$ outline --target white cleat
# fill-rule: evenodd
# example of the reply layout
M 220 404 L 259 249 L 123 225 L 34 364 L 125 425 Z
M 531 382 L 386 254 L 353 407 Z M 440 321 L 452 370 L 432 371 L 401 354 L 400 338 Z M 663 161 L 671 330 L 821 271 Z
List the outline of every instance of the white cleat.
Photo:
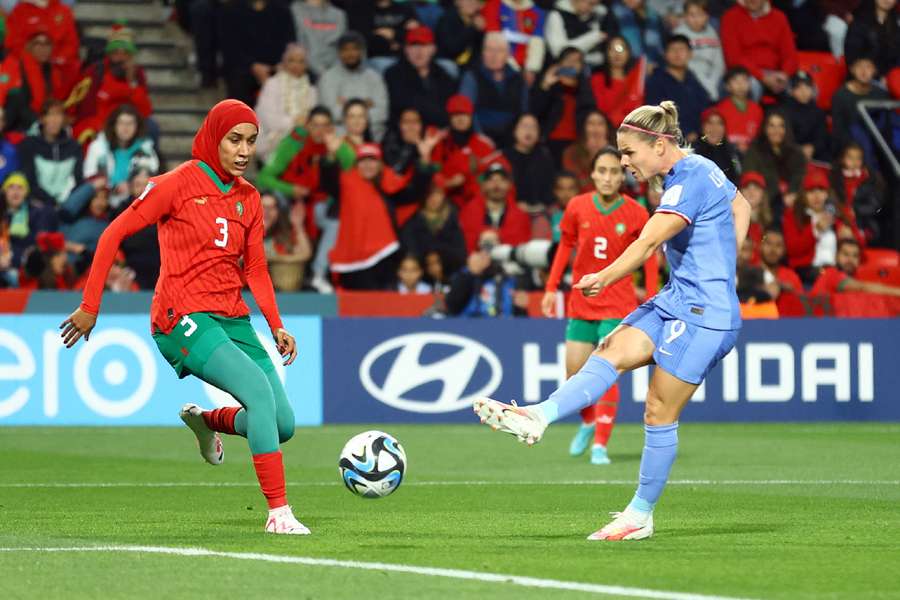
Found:
M 265 527 L 265 532 L 269 533 L 291 535 L 310 535 L 310 530 L 295 518 L 289 505 L 286 505 L 269 511 L 269 515 Z
M 540 441 L 548 423 L 542 412 L 535 408 L 517 406 L 514 401 L 510 404 L 505 404 L 489 398 L 483 397 L 475 400 L 473 404 L 473 410 L 479 417 L 482 423 L 490 426 L 493 430 L 511 434 L 515 436 L 522 442 L 530 446 Z
M 648 515 L 627 509 L 622 512 L 609 513 L 615 518 L 611 522 L 599 530 L 587 537 L 588 541 L 617 541 L 646 539 L 653 535 L 654 529 L 652 513 Z
M 195 404 L 189 403 L 184 405 L 180 412 L 180 417 L 185 424 L 193 431 L 196 436 L 200 450 L 201 455 L 205 461 L 212 465 L 219 465 L 223 463 L 224 459 L 224 448 L 220 437 L 218 433 L 211 430 L 207 425 L 202 416 L 202 409 Z

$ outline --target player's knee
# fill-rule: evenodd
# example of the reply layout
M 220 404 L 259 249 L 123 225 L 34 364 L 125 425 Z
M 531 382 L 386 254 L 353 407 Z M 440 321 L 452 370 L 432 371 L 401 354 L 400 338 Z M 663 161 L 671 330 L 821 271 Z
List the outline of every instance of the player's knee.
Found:
M 295 421 L 293 413 L 285 415 L 284 416 L 280 411 L 277 418 L 277 426 L 280 443 L 285 443 L 293 437 L 295 433 Z
M 651 426 L 667 425 L 674 422 L 675 418 L 671 411 L 666 405 L 660 397 L 651 391 L 648 395 L 645 402 L 644 423 Z

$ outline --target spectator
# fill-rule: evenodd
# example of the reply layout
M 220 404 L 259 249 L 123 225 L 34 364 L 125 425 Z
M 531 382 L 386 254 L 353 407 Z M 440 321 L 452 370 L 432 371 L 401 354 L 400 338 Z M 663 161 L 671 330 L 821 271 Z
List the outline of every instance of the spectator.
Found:
M 423 140 L 424 128 L 421 115 L 415 108 L 407 108 L 401 112 L 393 128 L 386 134 L 382 146 L 385 164 L 399 174 L 404 174 L 414 165 L 418 158 L 418 144 Z
M 356 153 L 356 166 L 349 169 L 339 168 L 335 161 L 338 148 L 336 140 L 328 139 L 329 155 L 323 163 L 323 186 L 339 206 L 339 228 L 336 242 L 329 255 L 332 272 L 339 273 L 341 285 L 348 289 L 384 289 L 391 281 L 396 263 L 395 255 L 399 245 L 394 215 L 396 206 L 417 201 L 425 194 L 431 178 L 429 159 L 434 146 L 437 142 L 437 136 L 429 136 L 419 144 L 419 159 L 412 180 L 408 181 L 383 165 L 381 148 L 376 144 L 367 143 L 358 147 Z
M 134 43 L 132 30 L 121 24 L 113 26 L 105 51 L 104 59 L 90 66 L 73 91 L 72 97 L 66 103 L 76 103 L 75 116 L 75 137 L 82 143 L 91 139 L 102 130 L 113 111 L 123 104 L 129 104 L 135 107 L 140 115 L 146 122 L 151 137 L 157 137 L 155 124 L 149 121 L 153 111 L 144 69 L 135 63 L 136 47 Z
M 253 106 L 261 86 L 273 75 L 287 45 L 297 39 L 293 16 L 285 4 L 268 0 L 235 0 L 234 4 L 227 4 L 222 16 L 223 64 L 225 68 L 224 77 L 228 96 L 242 101 Z
M 6 47 L 14 54 L 21 55 L 25 49 L 27 44 L 38 31 L 47 34 L 54 49 L 53 61 L 65 70 L 77 72 L 80 64 L 79 52 L 80 42 L 72 11 L 69 7 L 57 0 L 20 0 L 7 17 L 6 26 L 8 34 L 5 40 Z
M 767 194 L 772 202 L 774 212 L 780 215 L 782 206 L 791 207 L 802 184 L 807 162 L 801 148 L 794 143 L 790 127 L 784 116 L 774 109 L 766 115 L 759 133 L 748 149 L 743 164 L 744 170 L 761 172 L 765 178 Z
M 775 297 L 777 302 L 783 293 L 787 292 L 798 295 L 804 292 L 803 284 L 796 272 L 783 263 L 786 255 L 784 235 L 778 228 L 770 228 L 765 231 L 759 247 L 760 263 L 764 271 L 764 280 L 767 285 L 774 283 L 778 284 L 778 293 Z
M 863 148 L 865 164 L 873 171 L 879 167 L 874 143 L 858 112 L 858 102 L 865 100 L 886 100 L 890 97 L 885 90 L 873 84 L 873 80 L 876 74 L 876 67 L 872 58 L 859 55 L 849 65 L 848 81 L 832 96 L 832 135 L 836 145 L 841 148 L 853 140 Z M 885 130 L 889 113 L 882 111 L 875 115 L 876 125 Z
M 21 288 L 34 289 L 71 290 L 75 288 L 78 277 L 73 266 L 69 263 L 66 248 L 66 241 L 62 233 L 56 232 L 41 232 L 36 237 L 36 244 L 29 249 L 23 259 L 22 277 L 20 283 Z
M 844 54 L 848 65 L 852 64 L 860 57 L 872 57 L 879 73 L 886 74 L 893 68 L 898 66 L 898 57 L 900 57 L 900 18 L 896 10 L 897 0 L 865 0 L 854 14 L 849 26 L 844 43 Z
M 474 131 L 473 126 L 474 106 L 467 96 L 459 94 L 448 99 L 446 107 L 450 125 L 448 133 L 436 146 L 432 160 L 441 166 L 443 181 L 449 199 L 460 209 L 479 191 L 477 176 L 480 162 L 495 151 L 495 146 L 490 138 Z
M 674 100 L 679 109 L 681 128 L 686 141 L 690 143 L 697 139 L 700 133 L 700 115 L 711 103 L 710 97 L 700 82 L 688 68 L 691 56 L 691 42 L 685 35 L 673 35 L 665 42 L 665 68 L 657 68 L 647 80 L 645 101 L 649 104 L 658 104 L 664 100 Z
M 503 271 L 502 266 L 492 259 L 489 252 L 492 247 L 498 243 L 496 231 L 485 230 L 477 240 L 478 248 L 473 250 L 467 260 L 466 267 L 453 277 L 445 297 L 446 310 L 449 315 L 475 317 L 522 316 L 526 314 L 527 298 L 517 293 L 518 283 L 516 279 Z
M 721 42 L 717 31 L 710 22 L 708 8 L 708 0 L 686 0 L 684 4 L 684 22 L 673 30 L 673 34 L 686 36 L 690 41 L 692 49 L 692 54 L 688 67 L 702 84 L 711 99 L 715 102 L 719 97 L 719 86 L 725 73 L 725 65 Z
M 5 250 L 0 257 L 0 264 L 7 272 L 8 281 L 14 288 L 17 281 L 17 271 L 21 265 L 25 250 L 34 244 L 37 234 L 46 231 L 55 231 L 57 227 L 57 220 L 53 209 L 33 199 L 30 195 L 30 186 L 23 173 L 15 172 L 6 177 L 2 185 L 4 205 L 2 227 Z
M 449 202 L 444 189 L 441 185 L 441 176 L 437 176 L 417 213 L 404 225 L 400 236 L 403 248 L 408 252 L 427 261 L 428 254 L 437 253 L 440 258 L 442 272 L 451 275 L 463 266 L 466 260 L 466 245 L 464 235 L 459 223 L 459 216 L 455 207 Z
M 11 91 L 16 90 L 21 86 L 21 78 L 19 62 L 15 54 L 4 46 L 6 31 L 6 23 L 4 15 L 0 15 L 0 108 L 4 107 L 8 96 Z
M 757 100 L 765 92 L 779 96 L 786 88 L 790 77 L 797 69 L 797 52 L 794 42 L 794 35 L 784 13 L 770 5 L 769 0 L 743 0 L 724 13 L 720 30 L 726 67 L 731 68 L 742 65 L 754 79 L 752 96 Z
M 644 78 L 645 62 L 644 57 L 633 61 L 631 48 L 625 38 L 620 36 L 612 36 L 607 45 L 607 59 L 602 69 L 593 74 L 591 83 L 598 109 L 606 115 L 613 128 L 617 128 L 628 113 L 644 103 Z
M 300 290 L 303 286 L 303 277 L 306 264 L 312 255 L 311 244 L 304 230 L 293 225 L 287 210 L 282 210 L 276 197 L 270 193 L 262 193 L 261 198 L 263 224 L 265 231 L 264 244 L 269 271 L 276 291 L 291 292 Z
M 603 43 L 609 35 L 618 33 L 618 26 L 612 14 L 605 5 L 595 0 L 560 0 L 553 11 L 548 14 L 545 27 L 545 36 L 548 48 L 552 57 L 557 60 L 566 48 L 577 48 L 584 56 L 584 61 L 591 70 L 601 67 L 604 62 Z
M 159 171 L 160 164 L 151 139 L 145 137 L 144 122 L 140 114 L 133 106 L 126 104 L 118 107 L 110 114 L 103 131 L 88 147 L 84 162 L 83 173 L 85 178 L 91 178 L 99 174 L 108 180 L 108 202 L 114 209 L 130 196 L 129 176 L 139 165 L 145 168 L 153 175 Z
M 861 248 L 854 239 L 842 239 L 838 245 L 836 256 L 836 266 L 825 267 L 817 278 L 811 291 L 811 295 L 824 295 L 844 292 L 855 291 L 894 296 L 900 296 L 900 287 L 887 285 L 876 282 L 863 281 L 853 278 L 860 265 Z
M 714 162 L 723 172 L 730 181 L 734 183 L 738 182 L 741 172 L 741 165 L 738 152 L 734 145 L 725 138 L 725 122 L 723 117 L 716 107 L 711 107 L 701 114 L 701 137 L 694 145 L 694 149 L 697 154 L 705 157 Z
M 550 218 L 552 230 L 552 242 L 559 242 L 561 235 L 560 224 L 566 207 L 571 199 L 582 191 L 578 184 L 578 178 L 574 173 L 567 171 L 562 171 L 556 174 L 553 190 L 553 195 L 555 202 L 551 207 L 551 211 Z
M 151 225 L 131 235 L 122 242 L 120 249 L 125 257 L 125 265 L 136 275 L 134 280 L 140 290 L 153 290 L 159 277 L 160 267 L 160 256 L 156 225 Z M 142 166 L 138 166 L 129 174 L 130 198 L 113 211 L 113 219 L 129 208 L 134 201 L 145 191 L 152 173 Z
M 740 190 L 751 206 L 750 223 L 746 237 L 754 242 L 754 254 L 751 262 L 756 265 L 759 260 L 759 252 L 764 234 L 772 225 L 773 221 L 771 208 L 766 191 L 765 179 L 760 173 L 751 171 L 743 174 L 740 179 Z
M 492 32 L 485 35 L 480 65 L 475 66 L 464 75 L 461 82 L 460 93 L 467 97 L 473 103 L 475 124 L 476 128 L 489 137 L 498 146 L 504 145 L 508 140 L 514 123 L 527 108 L 528 96 L 528 88 L 520 72 L 509 65 L 509 45 L 502 33 Z
M 885 204 L 886 192 L 884 183 L 878 171 L 870 172 L 863 163 L 863 151 L 860 145 L 852 142 L 842 149 L 831 171 L 831 184 L 838 200 L 842 213 L 855 221 L 868 242 L 881 241 L 883 234 L 883 223 L 882 210 Z
M 4 134 L 6 130 L 5 111 L 0 104 L 0 182 L 5 181 L 8 175 L 15 171 L 19 170 L 18 157 L 16 147 Z
M 772 301 L 778 297 L 780 290 L 777 282 L 767 280 L 764 269 L 752 262 L 751 258 L 756 252 L 756 243 L 748 237 L 744 241 L 737 255 L 736 268 L 736 290 L 738 298 L 741 303 L 753 304 Z
M 319 162 L 326 155 L 325 137 L 332 127 L 332 119 L 328 109 L 318 105 L 310 113 L 305 125 L 298 125 L 280 141 L 274 152 L 259 174 L 258 183 L 261 190 L 268 191 L 275 191 L 294 202 L 304 202 L 318 190 L 320 181 Z
M 581 122 L 578 139 L 565 150 L 562 157 L 562 168 L 577 177 L 578 189 L 582 192 L 589 192 L 595 188 L 591 177 L 593 160 L 597 153 L 603 148 L 611 144 L 609 121 L 603 113 L 597 110 L 591 110 Z
M 816 170 L 808 173 L 803 182 L 803 189 L 793 206 L 787 206 L 783 216 L 782 227 L 786 243 L 789 266 L 797 270 L 800 276 L 807 284 L 811 284 L 818 272 L 818 268 L 834 264 L 838 240 L 835 231 L 835 215 L 834 206 L 829 203 L 829 185 L 827 179 L 821 172 Z
M 740 152 L 745 153 L 758 132 L 764 116 L 761 106 L 750 98 L 751 84 L 751 77 L 745 68 L 739 66 L 729 69 L 725 76 L 724 86 L 728 96 L 716 105 L 716 109 L 724 117 L 728 140 L 737 147 Z
M 438 22 L 436 26 L 437 52 L 439 57 L 454 61 L 460 69 L 479 64 L 485 28 L 485 21 L 482 11 L 484 0 L 455 0 L 453 9 L 448 8 Z
M 517 206 L 514 198 L 509 196 L 512 183 L 509 168 L 499 160 L 489 162 L 482 177 L 480 194 L 471 200 L 461 211 L 460 222 L 465 237 L 468 251 L 473 252 L 482 233 L 489 229 L 498 230 L 500 243 L 516 245 L 529 241 L 531 228 L 529 216 Z
M 664 28 L 660 16 L 643 0 L 614 0 L 611 7 L 612 13 L 619 26 L 619 35 L 628 42 L 629 50 L 637 56 L 645 57 L 651 64 L 658 65 L 662 64 L 663 56 Z
M 380 140 L 385 130 L 385 126 L 388 115 L 388 92 L 382 77 L 374 70 L 365 66 L 365 44 L 362 36 L 354 31 L 350 31 L 342 36 L 338 43 L 339 62 L 324 73 L 318 84 L 321 103 L 330 110 L 333 115 L 345 115 L 345 104 L 351 99 L 362 99 L 367 106 L 371 129 L 374 138 Z
M 67 251 L 79 256 L 86 251 L 93 255 L 100 236 L 111 221 L 109 200 L 110 194 L 109 179 L 104 175 L 96 175 L 76 188 L 60 206 L 57 211 L 60 223 L 59 231 L 65 236 Z M 70 260 L 75 258 L 70 256 Z
M 566 148 L 578 139 L 578 125 L 596 105 L 581 52 L 574 48 L 568 48 L 561 53 L 559 61 L 548 69 L 541 78 L 540 84 L 533 87 L 531 92 L 530 101 L 532 111 L 538 117 L 555 165 L 561 164 L 562 154 Z
M 307 52 L 303 47 L 295 43 L 291 43 L 286 47 L 276 74 L 263 83 L 255 108 L 260 124 L 260 134 L 257 141 L 257 154 L 260 160 L 265 162 L 281 140 L 290 133 L 293 128 L 306 123 L 311 110 L 316 106 L 318 98 L 316 87 L 311 84 L 307 71 Z
M 384 76 L 390 99 L 390 123 L 396 123 L 401 112 L 408 108 L 415 108 L 421 116 L 426 126 L 446 127 L 447 118 L 444 108 L 446 101 L 455 93 L 457 86 L 456 80 L 434 61 L 436 49 L 433 32 L 427 27 L 419 26 L 406 31 L 403 55 L 396 64 L 387 69 Z
M 840 18 L 840 30 L 833 30 L 834 24 L 829 18 L 828 11 L 830 7 L 824 2 L 813 0 L 791 0 L 791 2 L 776 3 L 784 12 L 794 36 L 795 45 L 799 51 L 832 53 L 831 35 L 840 35 L 841 42 L 837 47 L 842 51 L 835 54 L 839 57 L 842 53 L 843 37 L 846 33 L 847 25 Z M 843 1 L 829 4 L 841 4 L 848 6 Z
M 369 57 L 374 59 L 373 66 L 379 73 L 394 59 L 399 56 L 405 31 L 410 28 L 418 25 L 417 16 L 411 3 L 391 0 L 351 0 L 344 3 L 348 16 L 348 29 L 364 33 Z
M 432 287 L 433 291 L 439 294 L 445 294 L 450 290 L 449 280 L 450 274 L 445 270 L 443 260 L 441 254 L 435 250 L 426 254 L 424 258 L 426 279 Z M 441 306 L 444 306 L 442 297 L 439 301 Z
M 545 45 L 543 37 L 546 12 L 531 0 L 487 0 L 482 11 L 485 19 L 485 31 L 501 33 L 509 43 L 509 53 L 524 75 L 526 81 L 530 87 L 536 75 L 544 65 Z
M 536 117 L 529 112 L 519 117 L 513 132 L 513 144 L 503 150 L 503 155 L 511 166 L 519 208 L 530 213 L 541 213 L 553 202 L 552 189 L 555 170 L 553 159 L 548 149 L 541 141 L 541 129 Z
M 297 41 L 307 52 L 306 61 L 310 70 L 316 75 L 320 76 L 337 62 L 338 58 L 337 49 L 337 42 L 347 29 L 347 18 L 344 11 L 332 5 L 329 0 L 298 0 L 291 3 L 291 8 L 298 36 Z
M 50 206 L 55 206 L 65 200 L 71 191 L 83 181 L 83 171 L 82 150 L 78 143 L 70 137 L 64 125 L 65 119 L 63 104 L 60 100 L 50 99 L 45 102 L 42 108 L 39 127 L 36 134 L 27 136 L 18 146 L 19 161 L 27 178 L 34 197 Z
M 7 98 L 8 124 L 10 128 L 19 131 L 27 131 L 36 120 L 44 103 L 49 99 L 66 100 L 73 82 L 72 74 L 67 72 L 61 65 L 52 59 L 52 40 L 44 30 L 36 30 L 28 40 L 23 53 L 18 56 L 18 74 L 16 78 L 20 87 L 10 91 Z
M 428 294 L 432 292 L 432 287 L 423 280 L 423 269 L 419 258 L 413 254 L 408 254 L 402 258 L 398 267 L 396 277 L 397 275 L 396 291 L 403 295 L 412 294 Z
M 831 159 L 828 136 L 828 131 L 825 112 L 816 105 L 814 84 L 808 73 L 798 70 L 791 79 L 790 95 L 781 103 L 780 108 L 788 120 L 792 124 L 795 140 L 800 146 L 808 160 L 827 162 Z

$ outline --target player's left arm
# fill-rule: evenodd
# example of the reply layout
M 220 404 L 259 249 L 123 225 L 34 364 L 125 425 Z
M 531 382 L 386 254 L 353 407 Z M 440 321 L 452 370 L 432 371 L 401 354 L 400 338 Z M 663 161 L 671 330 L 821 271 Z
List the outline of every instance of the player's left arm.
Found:
M 587 296 L 593 296 L 597 294 L 604 288 L 615 283 L 624 277 L 629 275 L 649 259 L 660 246 L 686 228 L 688 224 L 684 217 L 679 214 L 666 212 L 657 212 L 649 219 L 636 240 L 630 244 L 620 256 L 609 266 L 597 273 L 586 275 L 573 287 L 581 290 Z
M 749 203 L 739 190 L 731 202 L 738 253 L 746 238 L 750 223 L 751 213 L 751 208 Z
M 900 296 L 900 287 L 892 286 L 876 282 L 863 281 L 848 277 L 841 288 L 841 291 L 858 291 L 876 294 L 895 296 Z
M 266 319 L 276 343 L 279 353 L 283 357 L 285 366 L 290 365 L 295 359 L 297 355 L 297 349 L 294 337 L 284 328 L 278 309 L 273 286 L 268 269 L 263 241 L 264 237 L 264 228 L 260 209 L 261 205 L 258 193 L 254 191 L 255 197 L 253 204 L 255 208 L 246 238 L 244 253 L 244 268 L 245 276 L 253 296 Z

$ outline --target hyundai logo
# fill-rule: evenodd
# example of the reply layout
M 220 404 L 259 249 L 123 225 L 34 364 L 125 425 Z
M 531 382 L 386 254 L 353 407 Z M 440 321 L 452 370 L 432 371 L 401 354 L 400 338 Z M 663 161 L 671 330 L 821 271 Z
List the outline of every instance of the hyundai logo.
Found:
M 490 395 L 496 390 L 502 380 L 502 368 L 496 355 L 481 343 L 459 335 L 439 332 L 421 332 L 396 337 L 381 343 L 369 351 L 360 364 L 360 380 L 365 389 L 380 402 L 397 409 L 419 413 L 442 413 L 453 412 L 470 406 L 476 397 Z M 411 397 L 410 392 L 432 383 L 440 383 L 441 391 L 436 400 L 432 397 Z M 481 364 L 486 364 L 490 372 L 488 381 L 477 390 L 469 390 Z M 373 378 L 373 368 L 377 363 L 389 365 L 382 384 L 378 386 Z M 423 354 L 432 350 L 456 350 L 424 365 Z M 395 352 L 393 359 L 378 360 Z

